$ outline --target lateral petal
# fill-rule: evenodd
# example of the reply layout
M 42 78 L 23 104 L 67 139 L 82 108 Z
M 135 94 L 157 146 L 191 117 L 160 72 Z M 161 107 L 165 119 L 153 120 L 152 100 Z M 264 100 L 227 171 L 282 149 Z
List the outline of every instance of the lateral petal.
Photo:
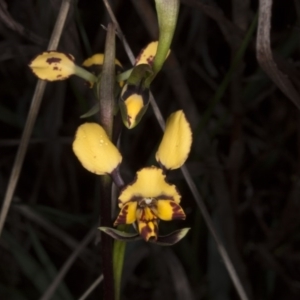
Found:
M 153 212 L 159 219 L 167 221 L 178 219 L 182 220 L 186 217 L 184 212 L 180 205 L 171 200 L 158 200 L 157 203 L 156 207 L 150 208 Z
M 121 210 L 115 222 L 114 221 L 114 226 L 116 226 L 120 224 L 132 224 L 135 220 L 136 222 L 136 216 L 137 202 L 135 201 L 130 201 L 124 205 Z
M 96 174 L 100 175 L 109 174 L 121 163 L 122 157 L 120 153 L 113 143 L 109 139 L 105 131 L 99 124 L 95 123 L 86 123 L 78 127 L 75 139 L 73 143 L 73 150 L 75 154 L 83 166 L 85 168 L 89 171 Z
M 170 115 L 167 121 L 165 131 L 163 137 L 156 154 L 156 160 L 164 166 L 165 168 L 170 170 L 179 168 L 183 165 L 187 158 L 190 151 L 192 140 L 192 132 L 189 124 L 182 110 L 180 110 Z

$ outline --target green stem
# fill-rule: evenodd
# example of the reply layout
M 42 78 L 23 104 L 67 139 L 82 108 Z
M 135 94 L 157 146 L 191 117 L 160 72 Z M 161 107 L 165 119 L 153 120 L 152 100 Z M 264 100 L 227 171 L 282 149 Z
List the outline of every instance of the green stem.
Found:
M 118 300 L 120 299 L 121 283 L 124 258 L 126 246 L 126 242 L 116 240 L 114 241 L 113 256 L 114 273 L 115 285 L 115 299 Z M 117 228 L 120 229 L 120 226 Z
M 83 68 L 79 66 L 75 65 L 75 74 L 79 77 L 80 77 L 89 82 L 95 82 L 97 81 L 97 77 L 95 76 L 91 73 Z
M 117 78 L 116 79 L 118 82 L 127 80 L 130 76 L 131 72 L 132 72 L 133 68 L 132 68 L 128 70 L 121 73 L 122 74 L 117 75 Z
M 103 295 L 103 299 L 108 300 L 115 300 L 114 289 L 114 285 L 113 262 L 113 241 L 111 237 L 101 232 L 101 246 L 100 251 L 102 262 L 102 269 L 104 277 L 103 288 L 104 288 Z M 112 226 L 111 213 L 111 184 L 112 184 L 110 176 L 105 175 L 100 177 L 101 182 L 100 195 L 100 222 L 101 226 L 110 227 Z

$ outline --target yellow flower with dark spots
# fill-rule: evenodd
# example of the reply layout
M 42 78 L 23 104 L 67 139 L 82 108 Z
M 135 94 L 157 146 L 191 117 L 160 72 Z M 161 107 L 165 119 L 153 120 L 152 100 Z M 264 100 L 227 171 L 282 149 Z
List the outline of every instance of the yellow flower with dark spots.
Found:
M 175 186 L 166 182 L 162 169 L 152 166 L 153 167 L 144 168 L 137 172 L 136 179 L 124 188 L 119 197 L 119 206 L 121 210 L 114 224 L 115 226 L 121 224 L 133 224 L 136 220 L 139 233 L 146 241 L 153 238 L 156 241 L 158 234 L 158 224 L 159 220 L 169 221 L 177 219 L 185 220 L 185 214 L 179 204 L 181 197 Z
M 96 82 L 97 78 L 93 74 L 82 68 L 74 63 L 74 57 L 70 54 L 63 53 L 55 51 L 47 51 L 40 54 L 35 57 L 32 61 L 29 66 L 35 75 L 40 79 L 50 81 L 57 81 L 64 80 L 68 78 L 72 75 L 76 75 L 82 78 L 91 83 Z
M 154 41 L 150 43 L 144 48 L 143 48 L 139 54 L 136 59 L 135 65 L 143 64 L 147 64 L 151 66 L 153 65 L 153 62 L 157 51 L 158 45 L 158 41 Z M 166 60 L 170 53 L 170 50 L 169 50 L 166 58 Z
M 60 80 L 64 80 L 68 78 L 75 73 L 76 68 L 75 67 L 74 58 L 71 54 L 67 54 L 54 51 L 47 51 L 49 52 L 44 52 L 36 57 L 29 65 L 35 75 L 41 79 L 46 80 L 53 81 Z
M 117 148 L 112 144 L 103 128 L 99 125 L 95 123 L 85 123 L 78 128 L 73 145 L 73 149 L 79 160 L 86 169 L 91 172 L 99 175 L 110 174 L 117 185 L 122 189 L 118 199 L 119 203 L 120 212 L 113 226 L 124 224 L 136 224 L 139 235 L 146 241 L 152 241 L 164 244 L 172 244 L 178 241 L 187 233 L 187 229 L 176 231 L 167 236 L 160 236 L 158 233 L 158 226 L 160 221 L 185 220 L 185 213 L 179 204 L 181 197 L 175 185 L 171 184 L 166 181 L 166 170 L 179 168 L 186 160 L 191 148 L 192 136 L 191 130 L 183 111 L 177 111 L 171 115 L 167 121 L 165 132 L 158 150 L 156 154 L 156 159 L 160 163 L 161 168 L 153 166 L 143 168 L 136 173 L 136 177 L 134 181 L 124 187 L 123 180 L 120 180 L 119 166 L 122 160 L 122 157 Z M 123 233 L 115 229 L 101 228 L 107 233 L 117 239 L 126 240 L 130 240 L 127 233 Z

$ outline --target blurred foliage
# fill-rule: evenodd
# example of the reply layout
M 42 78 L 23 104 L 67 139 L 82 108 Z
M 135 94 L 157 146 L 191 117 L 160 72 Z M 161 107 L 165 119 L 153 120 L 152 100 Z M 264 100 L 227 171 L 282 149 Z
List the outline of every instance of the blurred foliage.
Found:
M 255 31 L 249 38 L 249 42 L 238 63 L 234 63 L 247 39 L 247 33 L 257 14 L 258 0 L 219 0 L 182 0 L 177 28 L 172 46 L 172 52 L 162 71 L 152 84 L 152 91 L 165 117 L 177 109 L 183 109 L 192 125 L 194 133 L 194 144 L 187 165 L 222 237 L 243 284 L 252 299 L 300 299 L 300 123 L 299 112 L 289 99 L 283 95 L 257 65 L 255 50 Z M 77 127 L 83 122 L 78 118 L 95 104 L 94 96 L 82 80 L 73 77 L 67 81 L 48 84 L 5 228 L 0 244 L 0 299 L 38 299 L 57 275 L 58 271 L 92 226 L 98 222 L 99 210 L 99 179 L 83 169 L 72 152 L 71 145 Z M 176 184 L 182 195 L 182 205 L 187 215 L 187 221 L 161 224 L 162 233 L 183 227 L 192 227 L 187 237 L 174 247 L 164 248 L 142 242 L 127 243 L 124 267 L 122 299 L 238 299 L 212 239 L 180 172 L 176 170 L 168 179 Z M 37 79 L 27 67 L 32 58 L 46 49 L 61 2 L 40 0 L 8 1 L 0 0 L 0 154 L 0 197 L 3 198 Z M 91 53 L 104 52 L 105 26 L 109 20 L 103 4 L 98 0 L 80 1 L 71 8 L 58 50 L 72 54 L 80 65 Z M 299 1 L 273 0 L 271 42 L 281 69 L 300 91 L 299 59 L 300 15 Z M 123 156 L 122 172 L 127 181 L 132 180 L 137 169 L 154 162 L 154 155 L 162 134 L 150 108 L 140 124 L 131 131 L 123 130 L 121 145 Z M 113 0 L 111 4 L 122 29 L 135 54 L 150 41 L 157 39 L 157 25 L 153 0 Z M 77 299 L 100 274 L 99 244 L 91 243 L 76 260 L 52 299 Z M 130 64 L 122 45 L 118 39 L 116 52 L 119 60 L 128 69 Z M 101 284 L 87 299 L 100 299 Z M 221 88 L 223 96 L 214 102 Z M 230 80 L 223 82 L 231 69 Z

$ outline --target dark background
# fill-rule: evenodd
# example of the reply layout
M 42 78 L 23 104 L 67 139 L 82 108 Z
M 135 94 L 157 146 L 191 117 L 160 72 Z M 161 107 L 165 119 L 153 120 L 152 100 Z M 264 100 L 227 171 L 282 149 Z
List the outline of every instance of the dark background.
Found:
M 214 1 L 182 0 L 171 54 L 162 71 L 153 82 L 152 91 L 165 118 L 176 109 L 184 109 L 193 129 L 193 145 L 187 165 L 221 236 L 243 284 L 251 299 L 300 299 L 300 121 L 298 109 L 261 70 L 256 59 L 255 46 L 256 30 L 228 81 L 224 81 L 258 11 L 258 1 L 222 0 Z M 71 145 L 76 129 L 84 120 L 78 118 L 96 103 L 92 93 L 81 79 L 73 77 L 66 81 L 48 83 L 0 243 L 0 299 L 39 299 L 56 276 L 58 271 L 99 217 L 99 178 L 83 169 L 72 152 Z M 175 247 L 160 247 L 142 242 L 128 243 L 124 267 L 122 299 L 238 299 L 210 234 L 180 171 L 170 173 L 169 180 L 176 184 L 182 195 L 182 205 L 187 215 L 186 221 L 161 224 L 161 233 L 184 227 L 191 227 L 189 234 Z M 62 1 L 28 0 L 0 1 L 0 200 L 4 196 L 37 80 L 28 67 L 31 60 L 46 48 Z M 78 64 L 93 53 L 103 52 L 106 32 L 100 25 L 106 26 L 109 20 L 101 0 L 88 0 L 72 4 L 58 50 L 73 54 Z M 300 50 L 300 4 L 298 0 L 291 1 L 274 0 L 272 12 L 271 45 L 281 68 L 298 91 L 300 86 L 299 66 Z M 135 129 L 122 131 L 121 150 L 123 155 L 122 174 L 128 183 L 138 169 L 155 163 L 154 156 L 162 134 L 151 108 Z M 149 0 L 111 1 L 118 21 L 135 55 L 149 42 L 158 38 L 154 2 Z M 51 299 L 77 299 L 101 273 L 99 244 L 91 243 L 70 268 L 57 292 Z M 125 69 L 131 68 L 121 41 L 117 40 L 116 52 Z M 87 299 L 101 299 L 101 285 Z

